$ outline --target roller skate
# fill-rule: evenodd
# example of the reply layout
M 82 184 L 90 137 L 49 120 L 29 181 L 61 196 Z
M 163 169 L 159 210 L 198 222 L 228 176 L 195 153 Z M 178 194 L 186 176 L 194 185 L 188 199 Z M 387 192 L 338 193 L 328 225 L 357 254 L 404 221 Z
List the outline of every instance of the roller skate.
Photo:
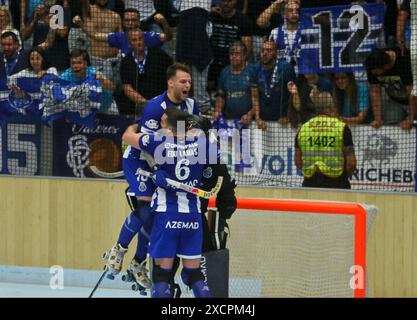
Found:
M 146 289 L 150 289 L 152 285 L 151 281 L 148 276 L 149 272 L 146 268 L 146 260 L 140 263 L 133 258 L 131 263 L 128 268 L 125 275 L 122 276 L 122 281 L 129 282 L 133 282 L 131 289 L 134 291 L 139 291 L 141 295 L 146 295 Z

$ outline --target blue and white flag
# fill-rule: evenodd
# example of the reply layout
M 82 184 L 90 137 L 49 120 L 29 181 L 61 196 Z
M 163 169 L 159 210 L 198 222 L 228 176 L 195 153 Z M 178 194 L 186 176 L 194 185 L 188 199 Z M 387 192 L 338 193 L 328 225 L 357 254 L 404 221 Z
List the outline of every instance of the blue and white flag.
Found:
M 94 127 L 96 111 L 100 106 L 102 87 L 100 81 L 94 78 L 90 77 L 80 81 L 75 82 L 71 82 L 52 75 L 43 76 L 41 89 L 42 95 L 42 100 L 40 107 L 43 111 L 43 121 L 48 122 L 64 117 L 71 122 L 89 127 Z
M 240 119 L 228 120 L 224 119 L 221 115 L 218 120 L 212 120 L 212 128 L 217 130 L 217 134 L 220 139 L 220 148 L 224 150 L 224 146 L 231 142 L 232 148 L 231 150 L 232 162 L 235 172 L 240 172 L 245 168 L 251 166 L 250 159 L 250 135 L 247 135 L 248 131 L 248 125 L 245 125 L 240 122 Z M 230 165 L 229 161 L 225 159 L 222 159 L 223 163 L 226 163 Z M 244 130 L 246 130 L 246 134 L 242 134 Z
M 6 78 L 0 79 L 0 117 L 5 119 L 17 114 L 26 115 L 31 115 L 37 117 L 41 116 L 41 112 L 39 106 L 41 99 L 41 94 L 40 90 L 41 84 L 41 79 L 37 77 L 34 73 L 28 70 L 24 70 L 10 77 L 8 83 Z M 18 87 L 18 92 L 12 89 L 13 86 Z
M 382 28 L 384 23 L 384 17 L 386 8 L 384 3 L 374 3 L 372 4 L 364 4 L 311 8 L 301 9 L 300 14 L 302 33 L 300 58 L 299 63 L 299 70 L 300 74 L 347 72 L 364 71 L 364 67 L 363 63 L 367 56 L 375 47 Z

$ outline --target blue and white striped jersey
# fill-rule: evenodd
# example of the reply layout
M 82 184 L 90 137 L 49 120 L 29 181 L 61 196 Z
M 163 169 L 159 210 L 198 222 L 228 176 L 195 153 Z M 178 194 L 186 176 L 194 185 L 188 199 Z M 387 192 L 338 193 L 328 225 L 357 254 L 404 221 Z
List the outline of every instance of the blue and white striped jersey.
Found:
M 160 168 L 168 173 L 170 179 L 195 187 L 200 187 L 201 185 L 203 170 L 207 163 L 217 163 L 219 155 L 217 145 L 217 141 L 211 143 L 204 137 L 196 137 L 184 139 L 179 139 L 175 137 L 149 134 L 141 136 L 139 140 L 139 145 L 141 149 L 153 155 Z M 198 196 L 178 189 L 164 189 L 158 187 L 154 193 L 152 199 L 151 207 L 157 212 L 200 213 L 200 202 Z
M 199 107 L 196 101 L 192 98 L 188 98 L 179 105 L 175 104 L 168 99 L 167 92 L 166 92 L 154 98 L 147 103 L 144 108 L 141 118 L 137 121 L 138 127 L 138 132 L 147 133 L 153 133 L 161 129 L 161 119 L 166 109 L 172 107 L 176 107 L 184 111 L 186 111 L 190 114 L 194 114 L 198 115 L 200 111 Z M 140 159 L 140 150 L 128 146 L 123 156 L 124 158 L 135 159 Z

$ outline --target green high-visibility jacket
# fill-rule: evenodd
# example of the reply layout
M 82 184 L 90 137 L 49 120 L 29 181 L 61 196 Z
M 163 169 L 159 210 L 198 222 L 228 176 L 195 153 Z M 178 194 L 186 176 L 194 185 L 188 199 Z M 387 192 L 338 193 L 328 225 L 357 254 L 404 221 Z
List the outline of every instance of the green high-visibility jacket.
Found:
M 308 178 L 313 176 L 317 170 L 327 176 L 336 178 L 342 175 L 344 168 L 343 141 L 343 137 L 346 124 L 335 117 L 319 115 L 311 119 L 302 126 L 298 135 L 298 144 L 302 154 L 303 167 L 302 170 L 303 175 Z

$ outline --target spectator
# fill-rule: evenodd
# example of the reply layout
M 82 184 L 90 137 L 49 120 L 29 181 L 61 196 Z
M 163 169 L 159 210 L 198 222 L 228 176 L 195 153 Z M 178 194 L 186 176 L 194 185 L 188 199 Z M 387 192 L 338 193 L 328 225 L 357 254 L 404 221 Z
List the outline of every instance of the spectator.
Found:
M 287 86 L 290 93 L 291 94 L 289 103 L 288 118 L 292 127 L 297 128 L 299 124 L 302 124 L 309 120 L 316 112 L 314 104 L 310 97 L 311 92 L 315 87 L 321 92 L 331 92 L 331 85 L 330 81 L 316 74 L 309 74 L 305 75 L 298 75 L 296 82 L 289 82 Z
M 23 106 L 25 103 L 32 106 L 30 110 L 35 113 L 39 112 L 39 104 L 41 101 L 40 89 L 42 84 L 41 79 L 46 73 L 58 76 L 57 70 L 53 67 L 49 67 L 45 51 L 39 47 L 34 47 L 29 51 L 28 58 L 28 68 L 25 69 L 9 77 L 8 82 L 8 87 L 14 92 L 14 96 L 9 94 L 9 101 L 14 100 L 13 104 L 19 104 L 19 101 Z M 27 85 L 24 87 L 19 87 L 19 78 L 25 78 L 22 83 Z M 31 79 L 29 85 L 27 78 Z
M 370 124 L 377 129 L 384 124 L 396 124 L 400 123 L 400 127 L 404 129 L 411 129 L 416 112 L 416 98 L 411 95 L 413 80 L 412 81 L 410 54 L 408 50 L 402 56 L 400 48 L 388 48 L 384 49 L 376 49 L 372 51 L 365 61 L 370 89 L 371 104 L 375 120 Z M 382 97 L 382 86 L 390 99 L 384 103 Z
M 28 54 L 28 68 L 25 69 L 10 77 L 9 82 L 11 86 L 15 85 L 15 80 L 20 77 L 33 76 L 40 78 L 47 73 L 57 75 L 58 77 L 58 73 L 55 67 L 50 67 L 47 58 L 45 51 L 39 47 L 33 47 Z
M 271 3 L 271 1 L 267 2 L 270 3 L 268 7 L 261 12 L 257 18 L 256 21 L 257 26 L 263 29 L 268 29 L 269 27 L 271 31 L 276 27 L 282 23 L 281 18 L 280 20 L 282 4 L 287 0 L 276 0 Z M 296 0 L 295 0 L 292 0 L 298 3 L 300 2 Z M 274 23 L 275 27 L 271 27 Z M 269 32 L 268 35 L 270 34 Z
M 143 27 L 147 30 L 148 30 L 152 27 L 150 27 L 153 23 L 153 19 L 152 17 L 156 12 L 155 8 L 154 3 L 155 0 L 143 0 L 139 1 L 135 0 L 125 0 L 125 8 L 133 8 L 140 12 L 141 16 L 141 23 Z
M 255 115 L 255 119 L 260 129 L 266 129 L 265 121 L 276 121 L 283 125 L 288 124 L 288 114 L 289 92 L 287 86 L 289 82 L 294 81 L 296 77 L 293 66 L 283 59 L 277 59 L 277 47 L 275 42 L 267 40 L 263 42 L 261 51 L 260 62 L 257 66 L 256 76 L 257 80 L 257 86 L 258 90 L 255 90 L 253 99 Z
M 303 187 L 324 188 L 332 188 L 351 189 L 349 178 L 353 173 L 356 168 L 356 158 L 353 145 L 353 141 L 351 132 L 347 124 L 337 118 L 337 113 L 330 93 L 324 92 L 320 92 L 314 87 L 310 96 L 319 114 L 311 119 L 301 127 L 296 136 L 295 143 L 295 166 L 301 170 L 304 176 Z
M 240 119 L 240 123 L 247 125 L 252 121 L 253 115 L 251 95 L 251 88 L 255 81 L 254 74 L 254 69 L 252 65 L 248 64 L 247 59 L 247 50 L 244 44 L 240 41 L 236 41 L 229 47 L 229 53 L 230 65 L 223 69 L 220 76 L 214 116 L 214 118 L 217 120 L 221 114 L 225 119 L 229 120 Z
M 293 65 L 297 74 L 298 74 L 298 60 L 300 56 L 301 44 L 301 27 L 299 17 L 299 3 L 291 1 L 286 4 L 284 12 L 285 19 L 283 25 L 279 27 L 272 30 L 270 36 L 273 41 L 277 43 L 278 53 L 278 57 L 286 60 Z
M 140 14 L 141 28 L 145 31 L 152 31 L 156 33 L 167 33 L 167 29 L 169 28 L 168 23 L 162 29 L 160 24 L 156 21 L 154 17 L 156 13 L 155 4 L 156 0 L 125 0 L 125 8 L 133 8 L 137 10 Z M 168 55 L 173 56 L 173 52 L 168 43 L 164 43 L 162 48 Z
M 299 123 L 304 123 L 317 113 L 316 112 L 314 104 L 310 97 L 312 89 L 316 88 L 320 92 L 332 92 L 332 84 L 326 77 L 316 74 L 307 74 L 303 75 L 299 74 L 297 78 L 297 81 L 288 83 L 288 89 L 291 93 L 291 97 L 289 105 L 289 119 L 292 126 L 297 127 Z
M 271 0 L 259 0 L 255 1 L 248 1 L 246 14 L 251 21 L 252 25 L 252 50 L 253 52 L 251 61 L 255 63 L 259 61 L 259 57 L 260 51 L 262 44 L 264 38 L 270 35 L 270 32 L 275 28 L 282 24 L 282 18 L 280 14 L 274 14 L 270 16 L 272 17 L 267 17 L 266 26 L 262 27 L 257 24 L 257 18 L 268 8 L 271 3 Z
M 403 0 L 398 13 L 397 19 L 397 23 L 396 38 L 398 47 L 402 50 L 402 53 L 404 53 L 406 48 L 410 49 L 410 38 L 409 40 L 410 32 L 410 25 L 409 20 L 411 15 L 411 11 L 410 4 L 411 0 Z
M 0 91 L 1 95 L 0 98 L 2 105 L 4 102 L 8 105 L 12 104 L 9 99 L 10 90 L 8 86 L 9 81 L 11 76 L 27 68 L 28 66 L 28 52 L 20 49 L 18 39 L 15 33 L 11 31 L 6 31 L 5 33 L 1 34 L 0 39 L 0 59 L 4 62 L 0 64 Z M 1 114 L 2 113 L 7 114 L 10 112 L 2 110 Z
M 128 31 L 129 44 L 132 49 L 129 55 L 122 59 L 121 68 L 121 76 L 124 94 L 127 96 L 130 102 L 127 106 L 119 106 L 120 113 L 127 114 L 139 114 L 138 107 L 142 107 L 147 101 L 164 91 L 166 86 L 166 80 L 165 78 L 166 70 L 173 62 L 171 58 L 160 48 L 147 48 L 144 43 L 144 32 L 139 29 Z
M 71 18 L 71 23 L 72 21 L 71 27 L 69 31 L 68 38 L 68 48 L 70 52 L 76 49 L 90 51 L 90 42 L 87 36 L 84 31 L 80 27 L 80 26 L 74 23 L 74 17 L 79 16 L 81 17 L 83 21 L 91 17 L 90 10 L 90 6 L 88 1 L 82 0 L 73 0 L 70 2 Z
M 216 88 L 219 75 L 220 75 L 221 70 L 229 64 L 228 53 L 228 49 L 231 43 L 236 40 L 240 40 L 247 46 L 249 55 L 250 55 L 252 51 L 251 28 L 250 22 L 246 16 L 236 10 L 236 0 L 220 0 L 220 12 L 210 12 L 210 20 L 212 23 L 213 30 L 210 42 L 214 58 L 209 71 L 209 79 L 212 88 Z
M 0 34 L 3 34 L 4 32 L 11 31 L 15 33 L 18 38 L 19 42 L 20 48 L 22 47 L 22 43 L 20 38 L 20 34 L 18 30 L 14 29 L 13 24 L 12 17 L 10 12 L 7 6 L 0 6 Z
M 112 100 L 112 92 L 115 88 L 114 84 L 101 73 L 94 68 L 90 66 L 90 61 L 89 56 L 87 51 L 76 49 L 71 52 L 69 57 L 70 63 L 70 68 L 65 71 L 59 78 L 72 82 L 76 82 L 84 79 L 87 77 L 92 77 L 100 81 L 103 87 L 101 102 L 101 107 L 98 112 L 105 112 L 110 104 Z
M 199 103 L 201 112 L 206 114 L 211 112 L 211 108 L 210 97 L 207 91 L 209 64 L 213 58 L 213 54 L 210 45 L 209 36 L 207 32 L 209 13 L 211 6 L 211 0 L 202 0 L 197 2 L 193 0 L 176 2 L 176 8 L 179 13 L 177 25 L 176 54 L 176 60 L 186 64 L 191 67 L 193 85 L 192 84 L 193 95 L 194 99 Z
M 111 79 L 117 86 L 119 75 L 119 66 L 118 49 L 110 47 L 107 41 L 103 39 L 97 40 L 90 36 L 89 39 L 91 46 L 91 65 L 102 71 L 106 78 Z M 99 31 L 106 33 L 113 32 L 121 32 L 122 30 L 121 21 L 119 15 L 107 8 L 108 0 L 96 0 L 94 5 L 90 6 L 90 16 L 84 21 L 84 25 L 87 35 L 90 35 Z
M 0 41 L 2 53 L 1 54 L 1 58 L 5 63 L 0 64 L 0 79 L 4 79 L 25 69 L 28 68 L 28 52 L 25 50 L 20 50 L 19 40 L 16 34 L 12 31 L 8 31 L 0 35 Z M 7 81 L 3 82 L 7 84 Z
M 69 7 L 63 7 L 64 11 L 64 26 L 57 29 L 50 28 L 50 22 L 53 15 L 49 13 L 51 7 L 57 3 L 55 0 L 46 0 L 43 4 L 37 7 L 32 18 L 31 16 L 30 21 L 23 30 L 22 36 L 26 39 L 33 36 L 33 45 L 42 47 L 46 52 L 47 58 L 51 66 L 55 67 L 61 73 L 69 67 L 68 54 L 69 56 L 68 37 L 70 22 L 70 14 Z
M 20 32 L 22 36 L 24 43 L 24 47 L 27 48 L 31 48 L 33 45 L 33 38 L 29 36 L 27 39 L 24 35 L 24 31 L 27 26 L 29 19 L 30 19 L 35 16 L 35 12 L 38 7 L 43 4 L 45 0 L 21 0 L 20 3 Z
M 123 32 L 113 32 L 109 33 L 97 32 L 91 32 L 91 30 L 86 29 L 83 21 L 80 16 L 76 16 L 73 20 L 74 24 L 79 25 L 86 32 L 88 36 L 98 41 L 107 41 L 110 46 L 121 50 L 122 56 L 124 57 L 130 53 L 131 49 L 129 45 L 127 34 L 128 31 L 136 29 L 140 27 L 140 14 L 136 9 L 128 8 L 124 10 L 122 22 Z M 150 48 L 161 46 L 163 43 L 172 39 L 172 34 L 165 17 L 160 14 L 156 14 L 154 17 L 155 21 L 163 26 L 164 33 L 157 33 L 145 31 L 144 35 L 145 47 Z
M 336 108 L 343 121 L 350 125 L 361 124 L 365 122 L 369 107 L 369 95 L 367 83 L 360 81 L 356 81 L 353 73 L 336 73 L 333 77 L 333 95 L 335 102 Z

